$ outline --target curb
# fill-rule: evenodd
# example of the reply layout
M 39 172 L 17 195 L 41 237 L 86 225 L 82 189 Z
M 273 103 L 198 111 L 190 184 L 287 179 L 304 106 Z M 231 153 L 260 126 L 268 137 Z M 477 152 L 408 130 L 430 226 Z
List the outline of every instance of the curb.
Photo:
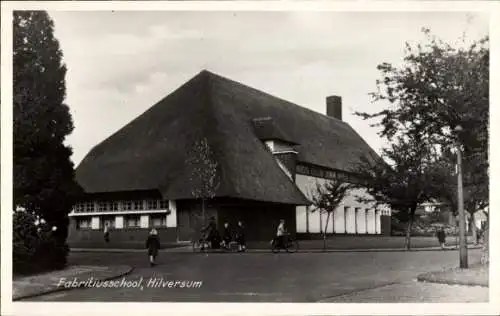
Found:
M 36 293 L 18 296 L 16 298 L 12 297 L 12 301 L 17 301 L 29 298 L 37 297 L 40 296 L 53 293 L 65 291 L 69 291 L 80 288 L 84 287 L 84 285 L 80 285 L 82 286 L 66 288 L 64 287 L 58 287 L 50 289 Z M 129 265 L 126 271 L 125 271 L 115 275 L 99 279 L 97 280 L 101 281 L 104 281 L 111 280 L 127 275 L 135 269 Z
M 472 281 L 465 281 L 457 279 L 447 279 L 443 277 L 436 276 L 436 275 L 444 272 L 450 272 L 456 269 L 447 269 L 449 270 L 441 271 L 427 272 L 417 275 L 417 281 L 424 283 L 431 283 L 451 285 L 471 286 L 477 286 L 486 288 L 490 288 L 488 281 L 484 282 L 471 280 Z
M 480 282 L 470 281 L 472 282 L 467 282 L 459 280 L 443 280 L 429 277 L 432 273 L 433 272 L 428 272 L 417 276 L 417 281 L 424 283 L 432 283 L 439 284 L 452 285 L 456 285 L 474 287 L 478 287 L 489 288 L 489 284 L 487 284 Z
M 384 248 L 362 249 L 329 249 L 325 250 L 321 249 L 298 249 L 297 253 L 323 253 L 346 252 L 410 252 L 433 251 L 455 251 L 459 249 L 455 248 L 449 248 L 443 249 L 436 247 L 428 247 L 426 248 L 415 248 L 408 250 L 401 248 Z M 102 252 L 125 253 L 135 252 L 140 253 L 145 252 L 145 250 L 139 249 L 116 249 L 94 248 L 96 249 L 88 248 L 76 248 L 71 250 L 71 252 Z M 194 252 L 185 246 L 162 249 L 158 250 L 162 253 L 202 253 L 200 252 Z M 272 249 L 247 249 L 246 253 L 270 253 Z M 228 254 L 234 252 L 218 251 L 207 252 L 208 253 L 213 253 Z M 469 250 L 474 249 L 482 249 L 478 246 L 471 247 L 468 247 Z

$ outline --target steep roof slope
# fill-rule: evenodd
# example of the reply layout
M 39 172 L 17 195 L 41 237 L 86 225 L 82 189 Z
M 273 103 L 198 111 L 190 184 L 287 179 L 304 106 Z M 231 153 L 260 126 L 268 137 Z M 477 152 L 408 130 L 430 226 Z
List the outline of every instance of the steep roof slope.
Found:
M 299 205 L 310 203 L 296 186 L 283 172 L 255 132 L 253 119 L 261 117 L 272 117 L 274 124 L 296 143 L 299 153 L 298 160 L 335 169 L 347 170 L 361 154 L 373 154 L 372 150 L 356 132 L 346 123 L 320 114 L 204 70 L 196 76 L 91 150 L 76 169 L 76 179 L 88 193 L 145 190 L 159 190 L 166 199 L 192 198 L 189 181 L 192 167 L 186 163 L 188 154 L 197 140 L 206 137 L 219 167 L 217 172 L 221 181 L 216 196 L 240 198 Z

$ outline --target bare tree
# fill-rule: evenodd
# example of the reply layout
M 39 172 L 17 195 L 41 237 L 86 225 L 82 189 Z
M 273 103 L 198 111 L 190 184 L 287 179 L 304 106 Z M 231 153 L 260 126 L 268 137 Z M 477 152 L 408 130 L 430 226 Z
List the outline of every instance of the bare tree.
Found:
M 191 175 L 190 179 L 191 185 L 191 193 L 195 199 L 201 200 L 202 223 L 205 224 L 205 202 L 215 197 L 217 189 L 218 189 L 220 182 L 217 176 L 218 163 L 215 159 L 214 155 L 206 138 L 205 137 L 195 143 L 188 157 L 187 161 L 191 168 Z
M 323 234 L 323 250 L 326 250 L 327 243 L 326 241 L 326 237 L 328 225 L 331 215 L 340 204 L 349 192 L 351 188 L 349 184 L 336 180 L 329 180 L 323 185 L 316 181 L 316 187 L 312 195 L 312 201 L 315 207 L 311 212 L 317 211 L 327 213 L 327 219 L 324 227 Z

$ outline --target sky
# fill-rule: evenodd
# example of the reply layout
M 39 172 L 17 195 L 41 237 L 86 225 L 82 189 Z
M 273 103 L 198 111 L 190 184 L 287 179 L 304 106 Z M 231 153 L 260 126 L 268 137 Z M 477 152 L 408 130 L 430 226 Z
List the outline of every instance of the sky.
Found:
M 448 42 L 457 44 L 465 31 L 468 42 L 488 35 L 488 16 L 463 12 L 315 12 L 293 11 L 266 12 L 262 11 L 186 11 L 182 12 L 162 11 L 48 11 L 55 24 L 55 35 L 60 43 L 68 70 L 66 78 L 67 100 L 76 128 L 66 141 L 73 149 L 72 161 L 77 165 L 92 148 L 201 71 L 205 69 L 324 114 L 326 110 L 325 98 L 330 95 L 341 95 L 343 106 L 343 120 L 347 122 L 378 152 L 386 144 L 377 134 L 378 128 L 369 126 L 374 121 L 365 121 L 354 115 L 354 111 L 374 113 L 388 106 L 383 103 L 373 103 L 368 93 L 377 91 L 376 80 L 381 77 L 376 65 L 385 62 L 399 64 L 403 62 L 405 42 L 412 44 L 424 42 L 422 27 L 430 28 L 433 34 Z

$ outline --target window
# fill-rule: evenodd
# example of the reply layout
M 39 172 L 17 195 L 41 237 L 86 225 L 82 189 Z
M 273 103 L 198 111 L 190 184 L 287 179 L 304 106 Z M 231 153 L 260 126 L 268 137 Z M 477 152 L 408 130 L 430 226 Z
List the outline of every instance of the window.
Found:
M 322 170 L 318 168 L 311 168 L 311 175 L 315 177 L 323 178 L 324 173 L 323 170 Z
M 91 217 L 78 217 L 76 223 L 77 229 L 90 229 L 91 227 Z
M 126 227 L 129 228 L 133 228 L 140 227 L 140 216 L 136 215 L 128 215 L 130 216 L 126 216 Z
M 166 227 L 166 215 L 164 214 L 158 215 L 160 214 L 150 215 L 151 225 L 153 227 Z
M 142 200 L 137 200 L 133 202 L 133 206 L 134 210 L 143 210 L 143 205 Z
M 124 201 L 123 200 L 122 205 L 123 210 L 132 210 L 132 201 Z
M 109 202 L 109 210 L 114 211 L 118 211 L 119 207 L 118 206 L 118 202 Z
M 160 209 L 167 209 L 169 208 L 169 204 L 168 200 L 161 200 L 160 203 Z
M 158 201 L 156 200 L 148 200 L 147 203 L 147 209 L 150 210 L 157 210 L 158 208 Z
M 103 216 L 100 221 L 100 228 L 103 229 L 105 227 L 106 223 L 108 224 L 110 228 L 115 228 L 115 216 Z
M 94 202 L 92 201 L 88 201 L 86 204 L 86 211 L 89 212 L 94 212 Z
M 309 174 L 310 172 L 308 167 L 303 165 L 298 165 L 296 168 L 296 172 L 302 174 Z
M 107 202 L 99 202 L 98 204 L 98 208 L 100 212 L 104 212 L 107 211 L 108 207 Z
M 77 203 L 75 206 L 75 212 L 77 213 L 81 213 L 85 211 L 84 204 L 82 203 Z
M 330 179 L 335 179 L 336 177 L 336 172 L 334 171 L 329 170 L 325 171 L 325 178 Z

